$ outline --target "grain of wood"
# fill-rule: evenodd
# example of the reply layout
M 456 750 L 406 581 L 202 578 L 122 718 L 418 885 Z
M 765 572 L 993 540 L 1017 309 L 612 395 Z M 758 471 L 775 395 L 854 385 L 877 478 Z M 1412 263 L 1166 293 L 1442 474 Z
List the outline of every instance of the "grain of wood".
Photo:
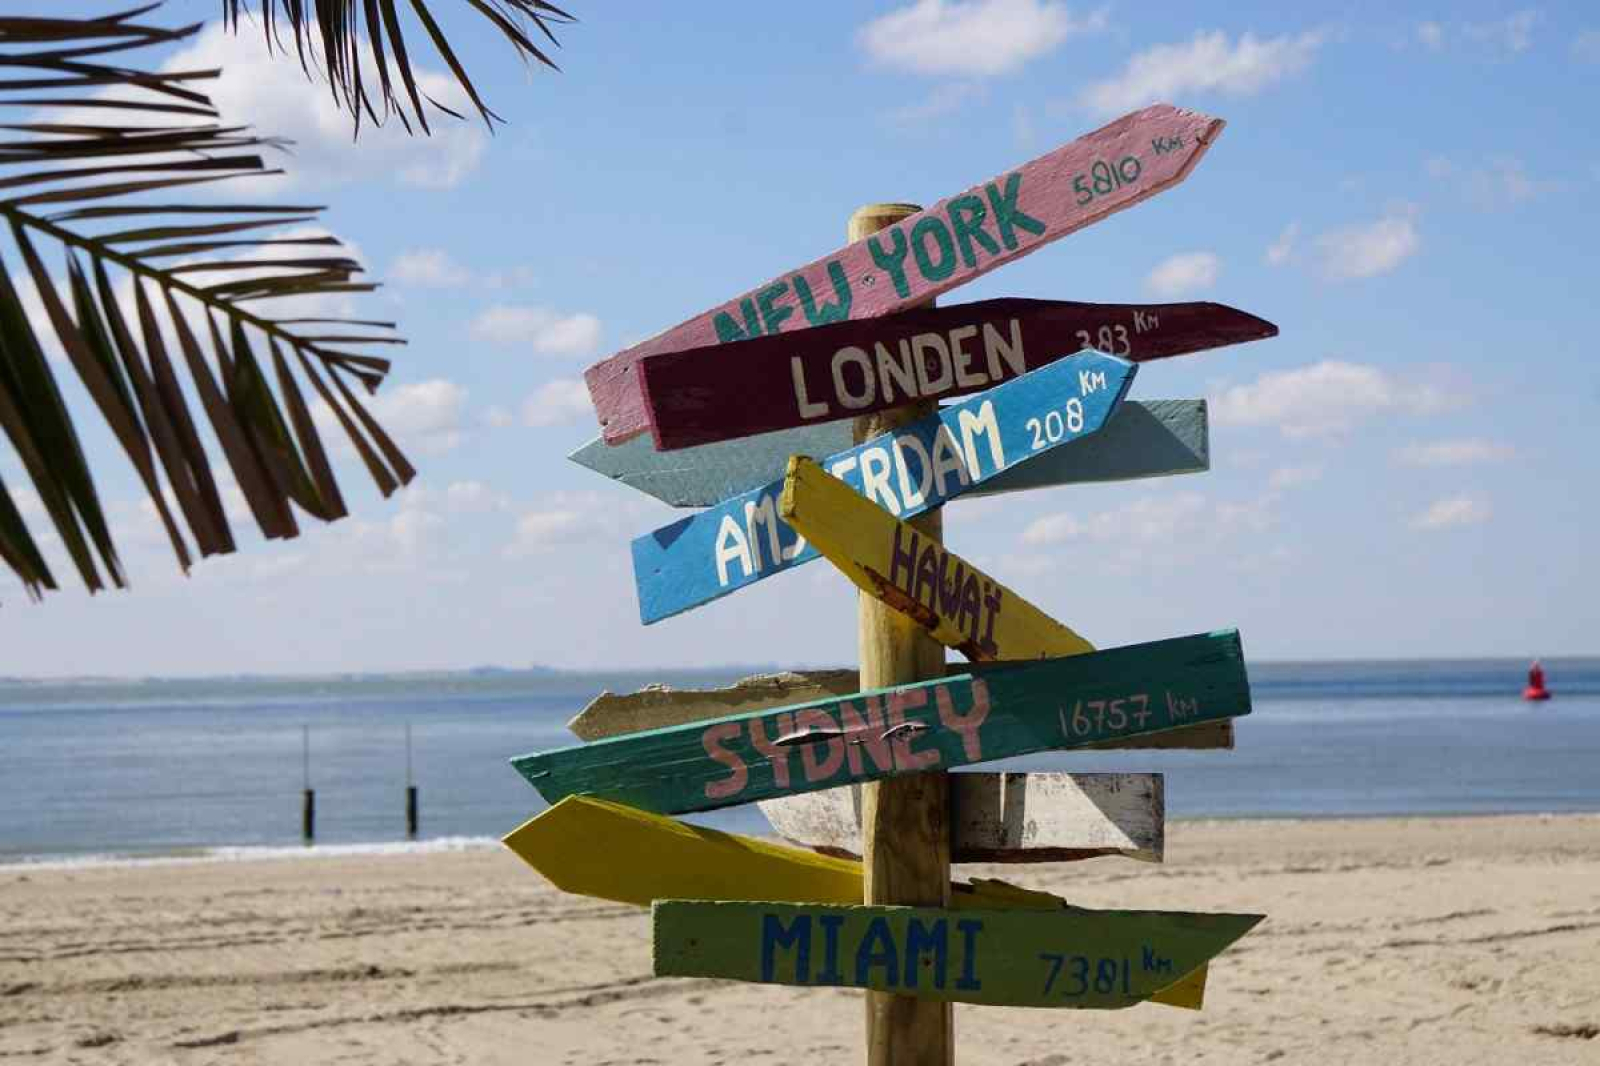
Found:
M 950 829 L 947 775 L 939 770 L 863 785 L 862 801 L 863 903 L 945 908 L 950 903 Z M 954 1066 L 953 1008 L 950 1003 L 866 991 L 866 1063 L 873 1066 Z M 944 673 L 945 649 L 914 624 L 871 596 L 858 596 L 858 647 L 861 681 L 867 689 L 938 678 Z M 937 401 L 922 401 L 855 419 L 854 434 L 859 445 L 936 411 Z M 848 238 L 853 244 L 918 212 L 919 205 L 879 204 L 860 207 L 848 220 Z M 921 536 L 942 542 L 942 513 L 936 508 L 911 519 Z

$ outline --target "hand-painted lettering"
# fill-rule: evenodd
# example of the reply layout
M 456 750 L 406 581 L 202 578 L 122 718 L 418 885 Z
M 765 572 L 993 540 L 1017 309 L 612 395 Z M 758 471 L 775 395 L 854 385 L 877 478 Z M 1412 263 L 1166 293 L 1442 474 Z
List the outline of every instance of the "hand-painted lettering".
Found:
M 1020 229 L 1034 236 L 1041 236 L 1046 230 L 1045 223 L 1021 211 L 1017 206 L 1021 181 L 1021 172 L 1014 172 L 1005 178 L 1004 192 L 1000 190 L 994 182 L 987 183 L 986 190 L 989 202 L 1001 240 L 1007 250 L 1015 250 L 1018 244 L 1015 230 Z
M 843 765 L 845 757 L 845 743 L 842 737 L 834 735 L 812 740 L 800 745 L 801 763 L 806 781 L 812 783 L 828 780 L 834 776 Z M 810 728 L 834 731 L 839 727 L 825 710 L 814 708 L 798 710 L 795 715 L 796 728 L 802 730 Z
M 742 732 L 741 722 L 725 722 L 708 727 L 702 736 L 702 743 L 707 756 L 730 769 L 729 776 L 719 781 L 709 781 L 704 790 L 708 799 L 723 799 L 737 794 L 744 789 L 749 780 L 748 770 L 742 758 L 735 752 L 729 751 L 722 746 L 726 742 L 737 740 Z
M 943 220 L 936 216 L 928 215 L 919 219 L 914 225 L 911 232 L 911 241 L 914 257 L 920 273 L 925 280 L 932 282 L 942 281 L 953 274 L 957 265 L 956 253 L 951 235 Z M 936 246 L 937 260 L 929 250 L 928 243 L 930 236 Z
M 803 313 L 809 325 L 820 326 L 849 319 L 853 298 L 851 287 L 843 265 L 836 259 L 827 264 L 826 270 L 835 293 L 835 302 L 816 305 L 810 284 L 802 275 L 796 274 L 791 279 Z
M 968 268 L 976 267 L 977 259 L 973 247 L 974 240 L 990 256 L 998 256 L 1001 248 L 981 226 L 987 214 L 983 200 L 973 194 L 964 194 L 953 198 L 948 202 L 947 211 L 963 261 Z
M 774 720 L 775 732 L 771 737 L 767 736 L 760 717 L 747 718 L 751 745 L 767 759 L 772 769 L 774 783 L 780 788 L 790 788 L 789 747 L 775 743 L 778 738 L 794 732 L 793 714 L 781 714 Z
M 897 294 L 903 299 L 909 297 L 910 291 L 904 267 L 909 248 L 906 236 L 901 226 L 895 226 L 867 237 L 867 245 L 873 261 L 882 269 L 888 271 Z M 891 238 L 891 248 L 885 249 L 879 240 L 885 233 Z
M 844 982 L 844 976 L 839 969 L 839 939 L 840 929 L 844 922 L 843 916 L 834 914 L 824 914 L 819 917 L 819 924 L 823 927 L 824 937 L 824 963 L 822 971 L 817 974 L 816 980 L 819 985 L 836 985 Z
M 756 298 L 757 305 L 761 315 L 764 334 L 773 334 L 779 332 L 783 321 L 792 315 L 794 310 L 793 306 L 776 306 L 776 302 L 789 291 L 787 282 L 777 281 L 758 292 Z
M 836 396 L 846 409 L 860 409 L 871 405 L 876 396 L 876 378 L 870 356 L 861 348 L 852 346 L 839 349 L 834 355 L 831 365 L 832 377 Z M 857 367 L 862 384 L 859 390 L 852 390 L 846 383 L 846 366 Z
M 967 760 L 975 762 L 983 759 L 981 727 L 990 714 L 991 706 L 987 685 L 980 679 L 974 679 L 971 688 L 973 699 L 972 709 L 964 715 L 957 711 L 953 699 L 946 687 L 941 686 L 935 690 L 935 698 L 941 721 L 945 727 L 960 734 Z
M 891 734 L 891 744 L 897 772 L 916 772 L 940 764 L 941 754 L 936 748 L 918 753 L 911 750 L 914 742 L 923 738 L 929 730 L 922 722 L 906 722 L 904 712 L 926 706 L 928 699 L 927 688 L 891 692 L 887 698 L 887 717 L 890 724 L 887 732 Z
M 890 773 L 894 771 L 894 755 L 889 741 L 884 735 L 888 725 L 878 696 L 868 696 L 863 698 L 863 711 L 859 713 L 851 703 L 842 700 L 838 707 L 841 726 L 847 734 L 845 748 L 850 776 L 858 778 L 869 772 Z M 863 752 L 870 758 L 874 769 L 870 771 L 864 766 Z
M 718 312 L 714 317 L 714 328 L 720 343 L 729 343 L 760 336 L 762 332 L 754 301 L 747 297 L 740 300 L 739 304 L 744 320 L 743 329 L 727 311 Z
M 766 913 L 763 917 L 762 929 L 761 972 L 763 982 L 774 982 L 777 972 L 777 951 L 793 951 L 794 984 L 801 985 L 810 984 L 811 917 L 803 913 L 795 915 L 787 928 L 778 914 Z
M 791 357 L 791 373 L 794 386 L 798 412 L 803 419 L 819 418 L 828 414 L 832 408 L 826 403 L 813 402 L 808 398 L 804 373 L 804 361 L 799 357 Z
M 924 954 L 930 950 L 933 954 L 930 971 L 931 988 L 945 989 L 949 941 L 947 919 L 936 919 L 927 926 L 918 918 L 913 917 L 908 921 L 904 954 L 905 967 L 903 984 L 907 988 L 927 987 L 920 980 Z
M 954 985 L 957 989 L 965 991 L 975 991 L 981 989 L 981 981 L 977 976 L 977 938 L 983 927 L 983 921 L 975 919 L 963 919 L 957 921 L 957 929 L 963 934 L 962 967 L 961 974 Z
M 856 952 L 855 982 L 858 986 L 867 987 L 871 983 L 873 967 L 881 967 L 883 972 L 881 987 L 895 988 L 899 976 L 898 949 L 891 929 L 886 918 L 878 917 L 871 920 Z

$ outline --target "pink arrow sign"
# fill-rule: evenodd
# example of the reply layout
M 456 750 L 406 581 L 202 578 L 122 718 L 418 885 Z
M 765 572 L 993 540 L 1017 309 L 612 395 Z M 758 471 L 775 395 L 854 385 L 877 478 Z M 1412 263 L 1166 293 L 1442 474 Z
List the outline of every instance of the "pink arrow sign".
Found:
M 1224 127 L 1223 120 L 1160 103 L 1128 115 L 1027 164 L 949 198 L 815 262 L 791 272 L 592 366 L 585 376 L 606 442 L 616 444 L 648 431 L 649 423 L 634 363 L 644 356 L 887 314 L 916 305 L 1183 181 Z

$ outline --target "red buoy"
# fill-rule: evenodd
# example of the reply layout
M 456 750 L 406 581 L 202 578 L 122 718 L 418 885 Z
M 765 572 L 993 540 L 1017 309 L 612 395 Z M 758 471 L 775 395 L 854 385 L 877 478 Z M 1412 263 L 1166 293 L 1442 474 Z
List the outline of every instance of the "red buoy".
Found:
M 1524 700 L 1533 701 L 1547 700 L 1551 698 L 1551 694 L 1545 686 L 1544 672 L 1539 661 L 1535 660 L 1530 667 L 1527 686 L 1524 690 L 1522 696 Z

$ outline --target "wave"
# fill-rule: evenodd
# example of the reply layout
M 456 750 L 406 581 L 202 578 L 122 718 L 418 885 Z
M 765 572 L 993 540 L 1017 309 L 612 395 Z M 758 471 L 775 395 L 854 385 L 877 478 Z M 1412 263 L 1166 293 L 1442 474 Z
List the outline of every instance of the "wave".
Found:
M 174 866 L 212 863 L 426 854 L 485 850 L 502 846 L 500 840 L 493 837 L 453 836 L 418 841 L 322 844 L 310 845 L 229 845 L 154 854 L 95 853 L 65 857 L 55 854 L 0 857 L 0 869 L 8 871 L 119 867 Z

